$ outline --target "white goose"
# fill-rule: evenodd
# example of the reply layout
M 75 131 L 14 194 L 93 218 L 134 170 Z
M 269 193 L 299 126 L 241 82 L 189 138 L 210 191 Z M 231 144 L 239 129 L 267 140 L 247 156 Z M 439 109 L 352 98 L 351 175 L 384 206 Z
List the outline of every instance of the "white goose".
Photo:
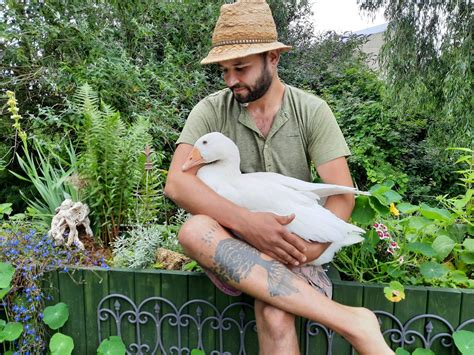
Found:
M 320 205 L 321 199 L 331 195 L 351 193 L 363 193 L 354 188 L 327 184 L 311 183 L 271 172 L 262 172 L 242 174 L 240 170 L 240 156 L 238 148 L 232 140 L 217 131 L 205 135 L 197 140 L 182 169 L 185 171 L 196 165 L 201 166 L 196 175 L 217 193 L 238 205 L 256 212 L 272 212 L 278 215 L 288 215 L 294 213 L 295 219 L 287 227 L 289 231 L 308 241 L 323 242 L 331 242 L 331 244 L 321 256 L 312 262 L 317 266 L 331 261 L 338 250 L 342 247 L 363 241 L 363 230 L 342 220 Z

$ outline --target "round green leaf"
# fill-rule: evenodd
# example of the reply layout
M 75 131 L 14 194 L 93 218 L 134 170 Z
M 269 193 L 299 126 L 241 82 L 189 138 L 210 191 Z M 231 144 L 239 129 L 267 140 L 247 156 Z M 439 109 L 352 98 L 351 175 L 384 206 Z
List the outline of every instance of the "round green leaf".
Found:
M 407 246 L 407 250 L 413 252 L 424 255 L 428 257 L 433 257 L 437 255 L 437 253 L 432 247 L 432 246 L 426 243 L 420 242 L 412 242 L 414 243 L 409 243 Z
M 466 264 L 470 264 L 470 265 L 474 264 L 474 252 L 463 252 L 460 256 L 461 261 L 462 261 Z
M 460 330 L 453 333 L 453 338 L 456 346 L 460 352 L 464 355 L 473 355 L 474 353 L 474 332 L 464 330 Z
M 73 339 L 69 336 L 65 335 L 61 333 L 55 333 L 52 337 L 49 343 L 49 348 L 51 352 L 51 355 L 69 355 L 71 354 L 73 349 L 74 349 L 74 343 Z
M 433 208 L 423 203 L 420 207 L 420 211 L 423 216 L 430 219 L 448 222 L 452 219 L 452 217 L 448 210 L 445 209 Z
M 44 316 L 43 320 L 45 324 L 47 324 L 50 328 L 54 330 L 58 329 L 64 325 L 67 320 L 69 316 L 68 307 L 66 304 L 61 302 L 53 306 L 46 307 L 44 311 Z
M 385 198 L 388 205 L 399 201 L 402 199 L 402 196 L 396 192 L 392 190 L 388 190 L 390 191 L 387 191 L 383 194 Z
M 351 217 L 353 222 L 363 225 L 367 225 L 372 223 L 375 216 L 375 212 L 369 203 L 369 198 L 366 196 L 358 196 L 355 201 L 355 205 L 354 210 Z
M 434 352 L 429 349 L 419 348 L 418 348 L 411 354 L 414 355 L 437 355 Z
M 0 289 L 0 299 L 1 299 L 12 289 L 9 287 L 4 288 Z
M 437 279 L 441 278 L 446 275 L 449 271 L 449 268 L 448 268 L 444 265 L 432 262 L 427 262 L 420 265 L 420 271 L 423 276 L 428 279 Z
M 379 199 L 373 197 L 369 197 L 369 202 L 370 206 L 380 215 L 383 216 L 387 216 L 390 214 L 390 210 L 387 206 L 382 204 L 379 200 Z
M 0 330 L 2 330 L 6 324 L 6 321 L 2 319 L 0 319 Z
M 474 252 L 474 239 L 470 238 L 469 239 L 465 239 L 462 245 L 463 245 L 466 250 L 470 252 Z
M 408 224 L 409 228 L 419 231 L 423 230 L 429 225 L 432 223 L 429 219 L 423 217 L 415 216 L 414 217 L 410 217 L 409 220 Z
M 0 262 L 0 289 L 8 288 L 15 272 L 14 268 L 10 263 Z
M 433 241 L 432 246 L 433 248 L 436 252 L 438 257 L 442 260 L 444 260 L 451 252 L 455 244 L 455 243 L 452 239 L 447 236 L 443 235 L 440 235 Z
M 21 334 L 23 331 L 23 326 L 21 323 L 17 322 L 10 322 L 5 325 L 5 326 L 0 333 L 0 342 L 3 341 L 13 341 L 19 338 Z
M 396 355 L 410 355 L 410 353 L 404 349 L 402 348 L 397 348 L 396 351 Z
M 102 341 L 97 350 L 97 354 L 100 355 L 122 355 L 126 353 L 126 348 L 121 338 L 117 336 L 110 336 L 109 338 Z
M 415 212 L 419 210 L 419 206 L 416 206 L 409 203 L 401 203 L 397 205 L 398 210 L 402 213 L 405 214 L 410 214 Z
M 191 354 L 192 355 L 205 355 L 205 352 L 201 350 L 197 349 L 192 349 Z

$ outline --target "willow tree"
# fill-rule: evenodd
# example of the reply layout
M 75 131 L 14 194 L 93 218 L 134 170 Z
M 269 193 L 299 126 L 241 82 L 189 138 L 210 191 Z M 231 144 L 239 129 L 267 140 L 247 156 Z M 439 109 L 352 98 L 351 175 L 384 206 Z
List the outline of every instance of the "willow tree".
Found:
M 449 146 L 472 146 L 473 106 L 472 91 L 472 50 L 473 6 L 471 0 L 358 0 L 361 11 L 372 14 L 381 9 L 385 9 L 384 15 L 389 22 L 385 37 L 385 43 L 381 52 L 380 60 L 389 89 L 388 96 L 392 103 L 402 115 L 408 118 L 417 117 L 426 122 L 428 149 L 443 149 Z

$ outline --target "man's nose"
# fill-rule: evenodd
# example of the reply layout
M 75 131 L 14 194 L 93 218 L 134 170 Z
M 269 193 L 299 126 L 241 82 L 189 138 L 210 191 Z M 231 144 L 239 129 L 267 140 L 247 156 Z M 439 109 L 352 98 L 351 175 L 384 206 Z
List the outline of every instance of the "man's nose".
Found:
M 239 83 L 238 77 L 235 74 L 231 73 L 227 73 L 225 77 L 225 81 L 228 87 L 230 87 L 230 88 Z

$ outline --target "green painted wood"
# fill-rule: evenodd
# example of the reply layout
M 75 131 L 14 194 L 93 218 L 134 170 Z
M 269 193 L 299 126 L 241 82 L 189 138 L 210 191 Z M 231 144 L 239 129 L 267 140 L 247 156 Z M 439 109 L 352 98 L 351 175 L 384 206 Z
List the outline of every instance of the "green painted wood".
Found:
M 187 273 L 181 273 L 181 274 L 169 272 L 167 273 L 163 272 L 161 275 L 161 296 L 172 301 L 178 309 L 187 301 L 188 290 L 187 287 Z M 178 345 L 178 327 L 169 324 L 168 320 L 163 322 L 162 333 L 162 337 L 165 350 L 169 352 L 170 347 Z M 182 346 L 188 346 L 187 338 L 188 328 L 180 328 L 182 342 Z M 162 309 L 163 314 L 170 312 L 174 313 L 169 306 L 163 304 Z
M 404 325 L 408 320 L 417 315 L 426 313 L 428 297 L 428 292 L 426 288 L 414 287 L 405 287 L 405 293 L 406 297 L 404 300 L 394 304 L 394 314 L 401 322 Z M 424 320 L 420 320 L 411 325 L 409 329 L 417 331 L 424 335 L 424 330 L 425 324 Z M 414 345 L 405 346 L 405 349 L 411 352 L 418 347 L 422 347 L 423 344 L 417 339 Z
M 88 268 L 83 270 L 84 288 L 84 304 L 85 316 L 87 323 L 86 330 L 85 328 L 87 343 L 87 355 L 93 355 L 97 354 L 97 349 L 100 343 L 99 340 L 98 315 L 97 313 L 99 302 L 109 294 L 108 279 L 108 271 L 102 268 L 95 267 L 97 268 Z M 101 336 L 103 340 L 110 336 L 110 323 L 101 323 Z M 104 307 L 110 308 L 110 302 L 107 302 Z
M 392 314 L 394 309 L 394 303 L 390 302 L 385 298 L 383 290 L 384 286 L 376 284 L 364 284 L 363 289 L 364 289 L 363 296 L 363 306 L 373 311 L 384 311 Z M 383 316 L 377 316 L 381 322 L 381 328 L 382 332 L 387 329 L 391 329 L 393 325 L 392 321 L 389 317 Z M 390 338 L 390 334 L 386 334 L 384 337 L 387 343 L 388 344 L 392 345 Z
M 69 317 L 66 323 L 59 331 L 72 337 L 74 341 L 74 347 L 73 354 L 81 355 L 86 354 L 86 345 L 87 341 L 86 334 L 86 323 L 84 307 L 83 271 L 79 269 L 75 269 L 68 272 L 59 272 L 58 275 L 60 298 L 61 302 L 67 304 L 69 311 Z
M 333 285 L 333 300 L 339 303 L 349 306 L 354 306 L 359 307 L 363 305 L 363 293 L 364 291 L 360 284 L 355 282 L 339 281 L 334 280 Z M 347 355 L 351 354 L 351 347 L 349 343 L 342 337 L 338 334 L 335 334 L 333 342 L 333 354 L 343 355 Z
M 437 315 L 442 317 L 447 321 L 448 321 L 455 329 L 459 320 L 461 307 L 462 295 L 460 290 L 454 289 L 427 288 L 428 294 L 427 313 Z M 442 355 L 447 354 L 458 354 L 454 347 L 451 349 L 444 348 L 438 339 L 430 349 L 436 354 Z M 434 327 L 432 335 L 434 336 L 439 333 L 451 333 L 450 329 L 441 322 L 435 320 L 431 320 Z
M 133 300 L 135 299 L 135 283 L 134 279 L 135 275 L 134 271 L 129 269 L 109 269 L 109 294 L 117 293 L 122 294 Z M 127 348 L 130 343 L 135 343 L 137 326 L 128 322 L 128 317 L 123 317 L 121 324 L 121 337 Z M 120 313 L 133 309 L 132 305 L 125 301 L 119 301 L 120 307 Z M 116 332 L 115 327 L 111 327 L 111 334 L 115 336 Z M 110 309 L 115 310 L 114 305 L 116 301 L 112 300 L 113 304 L 110 305 Z
M 474 289 L 466 289 L 462 291 L 461 311 L 460 312 L 459 325 L 469 320 L 474 319 Z M 474 332 L 474 322 L 462 328 L 465 330 L 472 331 Z
M 209 302 L 214 305 L 215 303 L 215 295 L 216 289 L 213 283 L 202 273 L 191 273 L 187 276 L 188 280 L 188 300 L 199 299 Z M 216 349 L 216 332 L 211 327 L 209 322 L 204 324 L 202 331 L 202 336 L 204 349 L 207 354 Z M 197 348 L 198 342 L 198 330 L 196 326 L 192 324 L 189 331 L 189 345 L 191 349 Z M 203 314 L 200 316 L 201 322 L 207 317 L 218 316 L 211 307 L 200 304 L 199 305 Z M 194 305 L 188 308 L 187 312 L 197 319 L 198 319 L 197 312 L 197 305 Z
M 147 298 L 160 296 L 161 292 L 161 274 L 155 270 L 141 270 L 139 271 L 135 271 L 135 276 L 134 280 L 135 284 L 135 303 L 138 307 Z M 142 344 L 148 344 L 152 350 L 158 339 L 158 334 L 156 333 L 155 322 L 151 319 L 148 318 L 148 322 L 140 326 L 141 336 L 140 340 Z M 156 302 L 146 302 L 140 309 L 140 311 L 145 311 L 155 316 L 156 316 L 155 309 L 157 305 L 161 307 L 161 302 Z

